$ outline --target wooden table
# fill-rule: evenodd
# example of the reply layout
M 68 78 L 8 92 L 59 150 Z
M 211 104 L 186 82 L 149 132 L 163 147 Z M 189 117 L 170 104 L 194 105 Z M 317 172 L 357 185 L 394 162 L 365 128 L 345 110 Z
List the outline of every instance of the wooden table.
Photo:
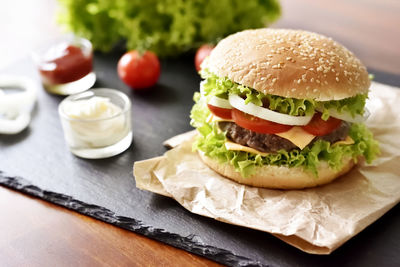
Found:
M 156 266 L 162 265 L 169 266 L 209 266 L 218 265 L 208 260 L 119 228 L 107 224 L 34 198 L 29 197 L 0 186 L 0 207 L 2 214 L 0 221 L 0 266 L 20 266 L 24 265 L 35 266 L 100 266 L 133 266 L 137 265 Z M 282 19 L 273 27 L 297 28 L 315 31 L 331 36 L 352 50 L 368 67 L 400 75 L 400 2 L 396 0 L 375 1 L 371 0 L 339 0 L 335 1 L 325 0 L 316 1 L 308 0 L 281 0 L 283 11 Z M 8 1 L 0 4 L 0 70 L 28 53 L 31 49 L 50 36 L 59 35 L 60 31 L 53 22 L 55 7 L 55 0 L 18 1 Z

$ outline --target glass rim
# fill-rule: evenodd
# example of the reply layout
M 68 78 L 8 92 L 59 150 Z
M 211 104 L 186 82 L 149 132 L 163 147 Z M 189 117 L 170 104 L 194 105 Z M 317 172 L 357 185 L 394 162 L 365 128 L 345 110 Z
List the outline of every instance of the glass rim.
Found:
M 53 46 L 64 41 L 66 41 L 72 44 L 76 44 L 83 45 L 84 48 L 87 49 L 90 54 L 94 53 L 93 52 L 93 46 L 91 42 L 86 38 L 70 33 L 68 34 L 64 34 L 60 36 L 50 39 L 46 42 L 38 46 L 31 51 L 31 56 L 36 64 L 38 64 L 42 62 L 42 58 L 44 53 Z
M 79 93 L 71 95 L 62 100 L 58 106 L 58 112 L 61 118 L 68 121 L 81 122 L 89 122 L 89 123 L 93 122 L 106 121 L 120 116 L 130 111 L 131 106 L 131 102 L 127 95 L 119 90 L 108 88 L 93 88 L 86 91 Z M 119 97 L 123 100 L 124 104 L 119 112 L 109 117 L 105 118 L 87 119 L 83 119 L 71 118 L 66 115 L 62 107 L 69 101 L 74 100 L 78 100 L 82 97 L 91 97 L 98 96 L 95 92 L 103 92 L 107 94 L 120 96 Z M 108 97 L 106 95 L 101 97 Z

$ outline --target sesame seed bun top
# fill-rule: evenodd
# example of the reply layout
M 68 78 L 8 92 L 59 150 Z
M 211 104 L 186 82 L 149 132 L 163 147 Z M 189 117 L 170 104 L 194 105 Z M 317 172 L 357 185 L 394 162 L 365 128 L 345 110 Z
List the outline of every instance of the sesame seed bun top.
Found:
M 361 93 L 366 93 L 370 85 L 367 69 L 350 51 L 330 38 L 311 32 L 297 30 L 277 29 L 264 29 L 246 30 L 229 36 L 219 42 L 210 55 L 205 66 L 213 73 L 221 77 L 226 77 L 235 82 L 247 86 L 264 93 L 293 98 L 308 99 L 314 99 L 320 101 L 337 100 L 354 96 Z

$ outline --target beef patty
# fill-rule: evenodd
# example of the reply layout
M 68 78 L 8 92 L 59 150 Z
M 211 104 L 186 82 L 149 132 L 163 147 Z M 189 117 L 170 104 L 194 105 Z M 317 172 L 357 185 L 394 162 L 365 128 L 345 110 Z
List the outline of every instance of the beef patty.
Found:
M 294 149 L 298 147 L 290 141 L 286 139 L 273 134 L 267 134 L 257 133 L 253 131 L 243 128 L 233 122 L 219 122 L 219 126 L 221 130 L 226 131 L 226 136 L 234 142 L 242 145 L 250 147 L 263 152 L 276 152 L 281 149 L 289 151 Z M 315 138 L 309 145 L 313 143 L 318 140 L 324 140 L 333 143 L 340 140 L 344 140 L 348 134 L 350 126 L 348 122 L 343 121 L 340 126 L 329 134 L 324 136 L 319 136 Z

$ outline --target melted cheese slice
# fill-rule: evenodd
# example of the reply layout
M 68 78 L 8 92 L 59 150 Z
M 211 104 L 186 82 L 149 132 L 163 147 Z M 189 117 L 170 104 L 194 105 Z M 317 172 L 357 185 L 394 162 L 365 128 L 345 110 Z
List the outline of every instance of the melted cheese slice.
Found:
M 227 150 L 236 151 L 241 151 L 248 152 L 261 155 L 262 156 L 267 156 L 268 154 L 269 153 L 262 152 L 252 148 L 235 143 L 230 141 L 226 141 L 225 144 L 225 146 Z
M 230 141 L 226 141 L 225 144 L 225 148 L 226 146 L 227 150 L 236 151 L 242 151 L 251 153 L 258 154 L 261 156 L 267 156 L 269 153 L 259 151 L 255 149 L 245 146 L 235 143 L 234 143 Z M 338 141 L 333 144 L 332 146 L 343 144 L 345 145 L 349 145 L 354 144 L 354 140 L 349 136 L 347 136 L 345 140 Z
M 207 123 L 216 122 L 226 121 L 233 122 L 233 120 L 225 119 L 219 117 L 214 115 L 211 113 L 206 120 Z
M 332 146 L 339 145 L 350 145 L 355 143 L 353 139 L 349 136 L 347 136 L 345 140 L 338 141 L 333 144 Z
M 290 141 L 294 144 L 301 149 L 302 149 L 308 145 L 315 137 L 316 136 L 304 131 L 301 127 L 295 126 L 286 132 L 275 134 Z M 211 113 L 207 119 L 206 121 L 209 123 L 214 122 L 229 121 L 233 122 L 233 120 L 230 120 L 224 119 L 214 115 Z M 231 149 L 234 150 L 239 150 L 243 151 L 245 150 L 239 149 Z M 263 152 L 258 152 L 258 154 Z M 249 152 L 251 151 L 246 151 Z
M 313 135 L 307 132 L 300 127 L 296 126 L 294 126 L 289 130 L 285 132 L 275 134 L 290 141 L 294 144 L 301 149 L 302 149 L 308 145 L 315 137 L 315 135 Z
M 288 140 L 301 149 L 304 149 L 307 145 L 311 143 L 316 136 L 309 133 L 304 130 L 301 127 L 295 126 L 289 130 L 281 133 L 277 133 L 276 135 Z M 262 156 L 268 155 L 268 153 L 262 152 L 252 148 L 235 143 L 229 141 L 225 141 L 225 146 L 228 150 L 250 152 L 250 153 L 259 154 Z M 354 140 L 348 135 L 345 140 L 337 141 L 332 145 L 347 145 L 354 144 Z M 207 120 L 208 123 L 213 122 L 230 121 L 234 121 L 221 118 L 212 114 L 211 113 Z

